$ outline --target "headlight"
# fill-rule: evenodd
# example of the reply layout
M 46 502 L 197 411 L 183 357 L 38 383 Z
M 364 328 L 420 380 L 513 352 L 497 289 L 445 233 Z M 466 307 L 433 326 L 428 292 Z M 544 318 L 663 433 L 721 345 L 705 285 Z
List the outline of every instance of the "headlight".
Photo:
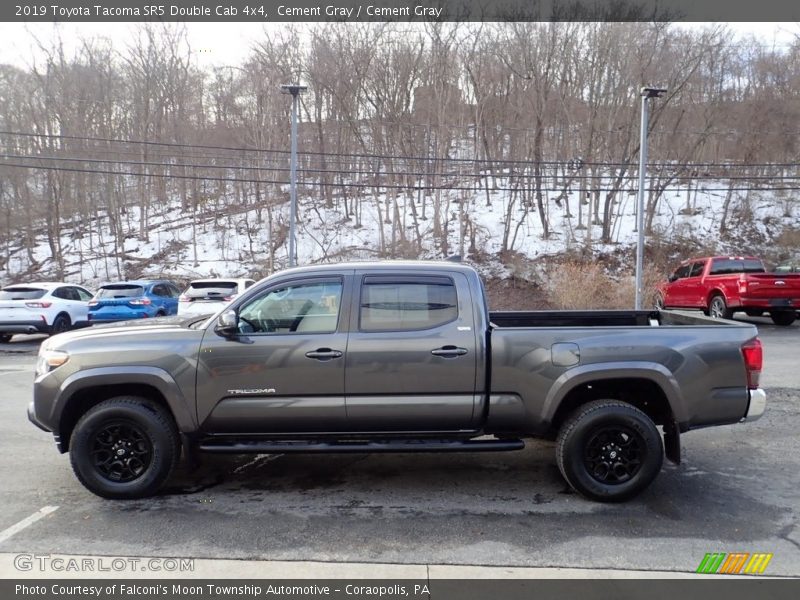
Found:
M 68 353 L 62 351 L 42 349 L 39 354 L 36 369 L 36 376 L 38 377 L 43 375 L 66 363 L 68 361 L 69 357 Z

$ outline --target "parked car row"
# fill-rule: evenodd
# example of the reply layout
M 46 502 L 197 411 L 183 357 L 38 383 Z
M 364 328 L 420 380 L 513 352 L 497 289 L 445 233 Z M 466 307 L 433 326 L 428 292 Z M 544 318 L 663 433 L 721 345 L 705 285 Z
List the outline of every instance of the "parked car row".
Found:
M 183 293 L 174 283 L 164 280 L 140 280 L 111 283 L 101 286 L 94 295 L 83 286 L 59 282 L 45 282 L 9 285 L 0 290 L 0 343 L 8 342 L 16 333 L 34 333 L 57 334 L 73 328 L 96 324 L 173 315 L 200 315 L 213 313 L 255 282 L 251 279 L 203 279 L 192 281 Z
M 701 309 L 710 317 L 729 319 L 737 312 L 743 312 L 750 316 L 760 316 L 767 312 L 776 325 L 787 326 L 794 322 L 800 309 L 800 274 L 789 267 L 777 268 L 775 272 L 769 273 L 760 259 L 753 257 L 735 257 L 718 256 L 685 260 L 660 286 L 654 299 L 657 308 Z

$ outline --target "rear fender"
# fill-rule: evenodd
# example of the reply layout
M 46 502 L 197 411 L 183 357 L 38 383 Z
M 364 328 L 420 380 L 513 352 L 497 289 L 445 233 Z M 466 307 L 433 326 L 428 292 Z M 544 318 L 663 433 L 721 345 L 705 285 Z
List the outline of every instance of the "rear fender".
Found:
M 555 380 L 548 393 L 543 406 L 543 417 L 548 422 L 552 422 L 558 408 L 566 396 L 573 390 L 581 385 L 600 380 L 623 379 L 645 379 L 653 382 L 660 387 L 669 404 L 674 420 L 681 423 L 688 419 L 683 398 L 677 381 L 672 373 L 665 367 L 659 363 L 643 361 L 627 361 L 581 365 L 568 370 Z

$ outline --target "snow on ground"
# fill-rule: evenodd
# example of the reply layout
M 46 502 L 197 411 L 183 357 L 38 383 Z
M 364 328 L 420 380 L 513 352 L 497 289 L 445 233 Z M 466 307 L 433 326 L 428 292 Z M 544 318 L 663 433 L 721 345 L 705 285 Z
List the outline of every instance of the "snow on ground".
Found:
M 203 277 L 265 275 L 268 270 L 268 249 L 271 242 L 265 209 L 259 225 L 255 208 L 234 214 L 217 212 L 195 220 L 190 212 L 182 212 L 177 198 L 158 215 L 151 215 L 148 240 L 139 239 L 139 208 L 128 208 L 124 254 L 131 258 L 125 273 L 119 271 L 120 260 L 113 256 L 113 238 L 106 216 L 97 221 L 93 233 L 94 250 L 90 250 L 89 236 L 77 240 L 71 225 L 65 222 L 60 237 L 67 269 L 67 280 L 93 286 L 128 275 L 141 260 L 149 264 L 140 275 L 169 276 L 184 280 Z M 552 232 L 550 239 L 543 239 L 541 222 L 534 206 L 525 211 L 518 203 L 508 212 L 510 197 L 506 191 L 492 191 L 489 205 L 482 190 L 465 196 L 463 212 L 476 227 L 476 244 L 485 254 L 496 255 L 502 248 L 506 215 L 511 214 L 509 240 L 515 236 L 512 250 L 531 258 L 557 254 L 583 243 L 588 231 L 578 228 L 578 193 L 569 196 L 570 217 L 563 202 L 560 208 L 552 200 L 547 203 Z M 345 259 L 377 258 L 381 227 L 387 245 L 391 240 L 392 225 L 379 220 L 378 203 L 386 220 L 386 196 L 363 197 L 360 228 L 352 218 L 346 219 L 340 202 L 333 208 L 326 208 L 317 197 L 304 193 L 299 197 L 298 262 L 302 264 Z M 662 235 L 718 242 L 724 192 L 698 190 L 694 197 L 691 214 L 683 214 L 687 199 L 686 187 L 670 187 L 663 195 L 653 228 Z M 800 228 L 800 215 L 785 216 L 787 200 L 769 192 L 753 192 L 749 200 L 753 215 L 751 228 L 767 242 L 783 228 Z M 55 277 L 55 263 L 48 241 L 41 235 L 31 252 L 38 267 L 33 268 L 27 252 L 20 247 L 13 249 L 0 275 L 1 282 L 19 279 L 24 272 L 28 278 L 43 279 Z M 623 192 L 614 206 L 615 220 L 611 244 L 598 244 L 603 229 L 595 224 L 590 232 L 595 254 L 636 244 L 635 195 Z M 448 206 L 449 253 L 459 252 L 459 202 L 465 193 L 454 189 L 441 195 Z M 422 258 L 443 258 L 433 244 L 433 198 L 427 197 L 426 220 L 417 220 L 423 243 Z M 408 238 L 415 236 L 410 205 L 412 198 L 401 196 L 397 199 Z M 273 228 L 278 236 L 289 219 L 288 201 L 272 209 Z M 286 267 L 288 252 L 285 242 L 275 250 L 274 269 Z M 722 182 L 708 181 L 703 186 L 710 189 L 724 187 Z M 743 200 L 734 195 L 731 212 L 737 210 Z M 583 206 L 582 224 L 586 225 L 588 204 Z M 422 216 L 422 205 L 416 204 L 418 217 Z M 494 272 L 507 272 L 497 264 Z M 498 188 L 508 187 L 498 178 Z

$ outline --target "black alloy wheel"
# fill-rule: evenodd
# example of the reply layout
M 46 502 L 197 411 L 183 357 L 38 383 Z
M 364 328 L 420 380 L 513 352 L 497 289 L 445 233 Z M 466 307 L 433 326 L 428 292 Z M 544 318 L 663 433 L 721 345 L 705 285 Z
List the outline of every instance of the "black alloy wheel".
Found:
M 99 475 L 112 482 L 125 483 L 135 480 L 145 472 L 152 462 L 152 444 L 144 432 L 134 422 L 121 420 L 109 424 L 95 433 L 93 437 L 91 453 L 94 461 L 94 465 Z
M 608 484 L 619 484 L 630 480 L 641 468 L 644 449 L 644 440 L 640 435 L 627 427 L 619 426 L 601 428 L 587 442 L 584 454 L 585 466 L 594 479 L 601 483 Z

